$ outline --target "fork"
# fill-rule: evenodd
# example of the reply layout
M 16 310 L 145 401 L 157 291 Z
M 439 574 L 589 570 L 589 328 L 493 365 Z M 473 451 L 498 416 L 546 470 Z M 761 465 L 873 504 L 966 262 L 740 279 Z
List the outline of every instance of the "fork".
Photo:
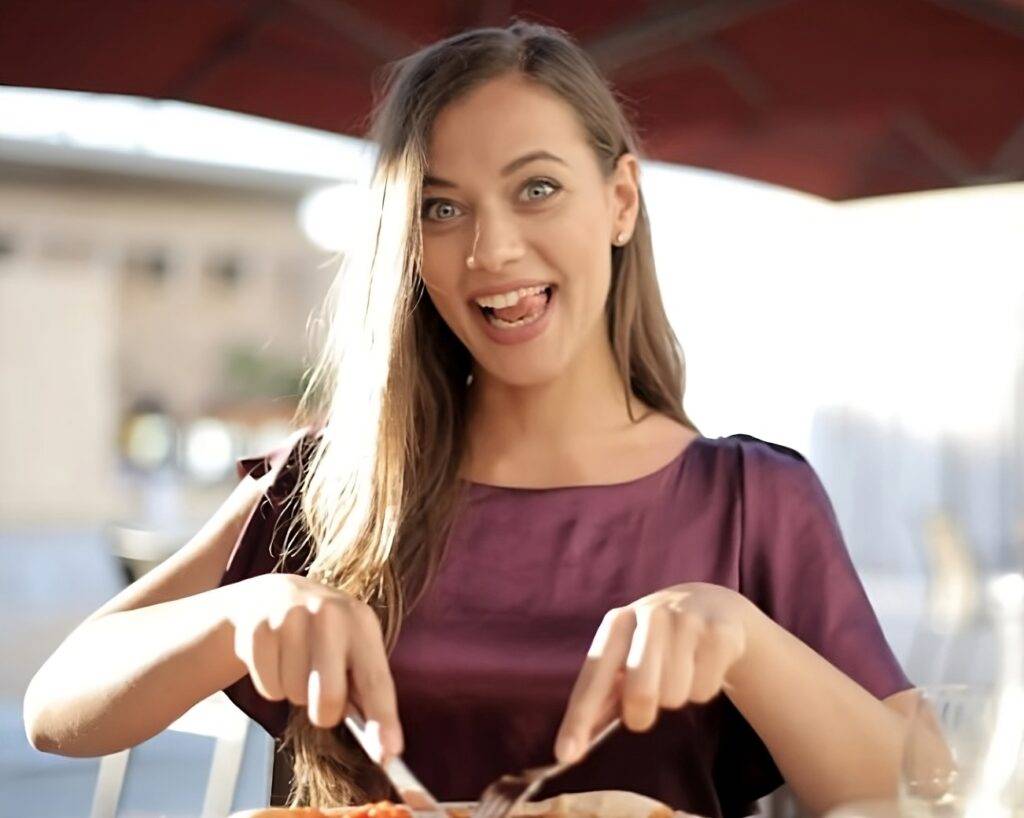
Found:
M 620 718 L 615 718 L 590 740 L 582 755 L 572 762 L 554 763 L 524 770 L 517 775 L 505 774 L 487 786 L 470 818 L 506 818 L 521 804 L 532 796 L 546 781 L 582 760 L 591 750 L 619 727 L 621 723 Z

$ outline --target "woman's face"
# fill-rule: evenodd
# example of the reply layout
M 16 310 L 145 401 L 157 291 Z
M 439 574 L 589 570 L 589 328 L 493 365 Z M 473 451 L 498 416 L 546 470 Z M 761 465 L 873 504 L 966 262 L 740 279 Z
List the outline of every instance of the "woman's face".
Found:
M 608 354 L 604 309 L 611 280 L 611 246 L 617 234 L 631 235 L 638 207 L 636 159 L 628 153 L 620 159 L 613 176 L 605 179 L 574 110 L 555 93 L 520 76 L 511 74 L 492 79 L 445 107 L 435 121 L 428 148 L 428 168 L 423 191 L 422 229 L 423 253 L 422 279 L 437 310 L 486 374 L 513 385 L 539 384 L 553 379 L 580 355 Z M 493 302 L 485 314 L 476 297 L 519 291 L 519 304 L 505 298 Z M 517 325 L 492 324 L 501 314 Z M 521 292 L 531 286 L 544 292 Z

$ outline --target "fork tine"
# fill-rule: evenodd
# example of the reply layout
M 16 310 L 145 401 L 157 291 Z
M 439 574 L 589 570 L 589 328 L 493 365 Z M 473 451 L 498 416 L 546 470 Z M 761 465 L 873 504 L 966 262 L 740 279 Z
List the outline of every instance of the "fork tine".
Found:
M 529 769 L 518 775 L 503 775 L 486 787 L 470 818 L 507 818 L 517 805 L 533 796 L 546 781 L 581 760 L 582 756 L 573 763 L 556 763 Z M 595 746 L 603 741 L 620 726 L 620 720 L 616 716 L 597 734 L 591 738 L 583 755 L 587 755 Z
M 520 776 L 505 775 L 493 782 L 485 790 L 472 818 L 504 818 L 508 815 L 519 798 L 526 788 L 527 780 Z
M 473 813 L 472 818 L 492 818 L 492 814 L 494 810 L 494 799 L 493 798 L 481 799 Z
M 479 813 L 474 813 L 473 818 L 507 818 L 519 804 L 527 800 L 539 789 L 542 784 L 558 771 L 560 765 L 548 765 L 543 767 L 528 769 L 518 776 L 506 775 L 494 782 L 486 788 L 479 805 Z
M 500 796 L 494 796 L 482 805 L 482 814 L 479 818 L 499 818 L 499 815 L 506 812 L 509 805 L 508 801 Z
M 471 818 L 490 818 L 493 808 L 494 797 L 487 792 L 485 792 L 477 804 Z
M 505 796 L 499 796 L 492 800 L 490 812 L 486 818 L 506 818 L 512 810 L 516 800 Z
M 509 777 L 503 777 L 488 787 L 484 794 L 479 807 L 481 813 L 473 818 L 504 818 L 511 810 L 521 787 L 514 787 L 514 792 L 510 792 Z M 515 784 L 521 783 L 516 780 Z

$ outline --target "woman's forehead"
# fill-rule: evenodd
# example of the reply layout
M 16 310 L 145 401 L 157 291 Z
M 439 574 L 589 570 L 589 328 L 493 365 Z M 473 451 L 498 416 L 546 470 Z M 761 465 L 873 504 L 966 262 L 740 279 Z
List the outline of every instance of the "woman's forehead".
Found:
M 587 149 L 586 135 L 571 107 L 553 92 L 536 84 L 502 78 L 489 81 L 446 106 L 439 114 L 431 131 L 427 154 L 428 176 L 456 181 L 460 169 L 500 176 L 509 163 L 527 154 L 543 151 L 560 158 L 568 168 L 578 163 L 581 149 Z

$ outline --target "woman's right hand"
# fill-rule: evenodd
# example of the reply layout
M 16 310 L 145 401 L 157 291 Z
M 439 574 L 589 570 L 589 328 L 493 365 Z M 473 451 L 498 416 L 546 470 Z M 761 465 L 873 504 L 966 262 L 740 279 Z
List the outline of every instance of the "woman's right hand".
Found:
M 402 751 L 403 742 L 395 691 L 379 621 L 371 607 L 351 596 L 299 575 L 273 572 L 244 580 L 237 584 L 238 593 L 229 616 L 234 628 L 234 652 L 246 667 L 257 691 L 269 701 L 286 701 L 307 707 L 310 722 L 321 728 L 332 728 L 342 720 L 350 697 L 360 709 L 367 723 L 379 723 L 381 741 L 385 751 L 394 756 Z

